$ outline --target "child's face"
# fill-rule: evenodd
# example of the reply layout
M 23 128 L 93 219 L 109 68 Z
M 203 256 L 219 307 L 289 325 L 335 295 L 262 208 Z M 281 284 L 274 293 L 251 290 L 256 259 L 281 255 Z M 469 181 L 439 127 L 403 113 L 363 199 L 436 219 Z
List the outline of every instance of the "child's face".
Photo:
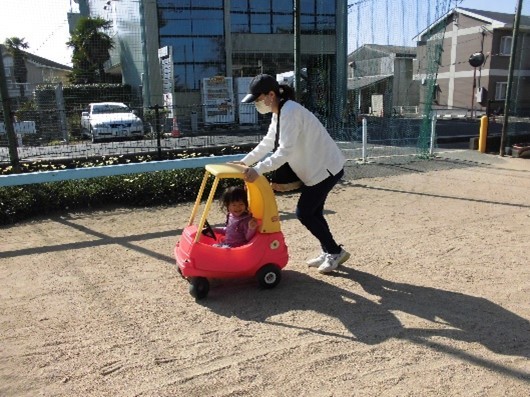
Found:
M 232 214 L 238 216 L 242 215 L 245 211 L 246 213 L 247 208 L 246 204 L 242 201 L 233 201 L 228 204 L 228 211 Z

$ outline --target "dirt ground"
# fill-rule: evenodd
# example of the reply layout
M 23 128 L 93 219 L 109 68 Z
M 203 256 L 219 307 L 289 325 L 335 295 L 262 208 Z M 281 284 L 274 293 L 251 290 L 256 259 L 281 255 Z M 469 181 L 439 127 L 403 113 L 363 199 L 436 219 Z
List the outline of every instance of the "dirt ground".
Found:
M 327 216 L 333 231 L 353 257 L 333 275 L 322 275 L 305 265 L 305 260 L 318 253 L 316 241 L 297 221 L 293 212 L 298 194 L 285 194 L 277 197 L 291 258 L 279 286 L 272 290 L 258 290 L 255 280 L 214 281 L 208 299 L 197 302 L 188 294 L 188 285 L 176 272 L 172 249 L 190 214 L 190 204 L 166 208 L 126 209 L 64 214 L 0 229 L 0 396 L 455 396 L 530 396 L 530 160 L 460 151 L 441 155 L 436 160 L 348 166 L 346 181 L 334 189 L 327 203 Z

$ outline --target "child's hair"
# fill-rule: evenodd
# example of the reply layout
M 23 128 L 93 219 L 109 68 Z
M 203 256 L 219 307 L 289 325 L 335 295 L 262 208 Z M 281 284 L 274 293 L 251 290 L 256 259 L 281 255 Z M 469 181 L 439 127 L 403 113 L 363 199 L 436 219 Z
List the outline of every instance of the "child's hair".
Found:
M 235 202 L 240 201 L 246 205 L 247 209 L 249 205 L 248 203 L 247 192 L 244 187 L 240 186 L 231 186 L 226 189 L 223 193 L 221 197 L 220 202 L 222 209 L 228 212 L 228 207 L 231 202 Z

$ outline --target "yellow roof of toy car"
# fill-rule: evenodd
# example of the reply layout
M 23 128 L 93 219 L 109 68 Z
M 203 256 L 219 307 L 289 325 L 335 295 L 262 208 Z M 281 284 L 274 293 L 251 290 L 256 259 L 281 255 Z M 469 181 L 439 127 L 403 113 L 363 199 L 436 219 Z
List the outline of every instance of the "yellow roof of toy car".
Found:
M 250 211 L 254 217 L 261 220 L 260 231 L 263 233 L 271 233 L 280 231 L 279 215 L 275 196 L 269 182 L 264 176 L 260 175 L 253 183 L 246 182 Z M 207 164 L 205 167 L 207 171 L 217 178 L 221 179 L 228 178 L 232 178 L 243 179 L 243 172 L 246 167 L 235 164 L 225 163 L 221 164 Z

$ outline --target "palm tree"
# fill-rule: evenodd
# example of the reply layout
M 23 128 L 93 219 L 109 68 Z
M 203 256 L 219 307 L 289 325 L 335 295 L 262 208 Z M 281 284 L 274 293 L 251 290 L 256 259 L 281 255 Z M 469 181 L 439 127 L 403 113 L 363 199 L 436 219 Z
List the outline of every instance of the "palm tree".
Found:
M 112 37 L 101 31 L 110 28 L 111 23 L 99 17 L 95 18 L 86 17 L 82 17 L 78 22 L 74 31 L 70 39 L 66 44 L 73 49 L 73 58 L 72 56 L 73 70 L 71 79 L 75 82 L 82 82 L 86 83 L 101 82 L 105 82 L 105 76 L 104 63 L 111 58 L 109 52 L 114 46 Z
M 14 62 L 14 74 L 15 80 L 19 85 L 20 95 L 21 99 L 25 97 L 25 83 L 27 83 L 27 75 L 28 73 L 25 61 L 26 53 L 22 50 L 29 49 L 29 44 L 25 40 L 25 38 L 12 37 L 6 39 L 4 43 L 9 54 L 13 56 Z

